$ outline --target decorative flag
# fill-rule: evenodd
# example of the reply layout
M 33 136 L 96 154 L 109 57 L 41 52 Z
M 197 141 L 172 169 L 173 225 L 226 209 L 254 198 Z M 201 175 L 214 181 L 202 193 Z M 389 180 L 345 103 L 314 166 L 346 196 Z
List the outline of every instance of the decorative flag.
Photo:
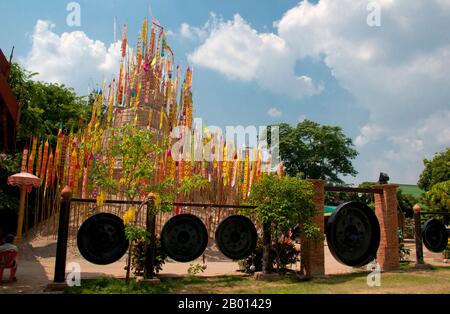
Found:
M 47 139 L 44 145 L 44 148 L 42 161 L 40 173 L 41 175 L 41 179 L 44 180 L 45 180 L 46 169 L 48 158 L 48 156 L 49 144 Z M 46 181 L 41 181 L 44 182 Z
M 32 147 L 28 163 L 28 167 L 27 172 L 31 174 L 33 173 L 34 160 L 35 158 L 37 143 L 37 139 L 34 135 L 32 141 Z

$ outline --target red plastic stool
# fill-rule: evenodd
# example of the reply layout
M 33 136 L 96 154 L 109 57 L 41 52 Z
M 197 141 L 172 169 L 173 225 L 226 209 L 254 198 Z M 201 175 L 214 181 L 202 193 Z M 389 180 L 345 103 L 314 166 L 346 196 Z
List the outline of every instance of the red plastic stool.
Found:
M 9 280 L 7 281 L 11 282 L 14 281 L 15 275 L 17 268 L 17 264 L 15 261 L 16 256 L 17 258 L 18 252 L 13 250 L 9 250 L 0 253 L 0 281 L 4 280 L 3 279 L 3 274 L 5 269 L 11 269 L 10 271 Z

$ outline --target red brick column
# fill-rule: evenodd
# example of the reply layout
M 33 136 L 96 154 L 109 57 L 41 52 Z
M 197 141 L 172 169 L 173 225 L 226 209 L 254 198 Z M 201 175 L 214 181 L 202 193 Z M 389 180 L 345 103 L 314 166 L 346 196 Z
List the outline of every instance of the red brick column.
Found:
M 377 254 L 377 259 L 382 271 L 399 270 L 400 262 L 399 247 L 397 229 L 398 231 L 397 198 L 397 190 L 398 186 L 393 184 L 381 184 L 373 187 L 383 189 L 383 194 L 375 194 L 375 212 L 379 222 L 381 234 L 380 245 Z
M 324 245 L 322 239 L 319 243 L 315 243 L 312 241 L 307 239 L 302 236 L 301 239 L 301 257 L 302 269 L 304 270 L 305 276 L 319 276 L 325 274 Z M 324 232 L 324 191 L 325 181 L 321 180 L 307 180 L 313 184 L 314 190 L 313 202 L 314 202 L 317 212 L 312 221 L 315 226 L 319 227 L 321 231 L 320 235 L 323 236 Z

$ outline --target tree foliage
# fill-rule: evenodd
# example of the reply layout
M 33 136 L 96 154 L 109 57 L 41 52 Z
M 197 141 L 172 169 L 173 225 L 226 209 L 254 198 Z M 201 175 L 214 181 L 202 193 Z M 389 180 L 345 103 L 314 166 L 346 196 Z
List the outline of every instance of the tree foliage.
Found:
M 312 225 L 311 220 L 315 214 L 316 210 L 312 200 L 313 198 L 313 188 L 310 183 L 299 178 L 287 176 L 280 178 L 275 175 L 265 175 L 261 180 L 255 183 L 252 187 L 249 198 L 249 203 L 258 207 L 253 212 L 261 223 L 270 223 L 273 231 L 278 237 L 297 224 L 300 224 L 302 231 L 309 237 L 314 237 L 318 235 L 319 230 Z
M 2 153 L 0 153 L 0 210 L 12 210 L 17 211 L 18 208 L 17 187 L 7 185 L 7 178 L 12 174 L 17 173 L 20 169 L 20 161 L 19 155 L 14 156 Z
M 17 140 L 19 144 L 28 141 L 33 135 L 42 137 L 46 136 L 50 136 L 50 140 L 55 140 L 58 129 L 62 126 L 65 130 L 77 129 L 81 122 L 85 122 L 90 115 L 91 106 L 88 106 L 88 100 L 78 97 L 72 89 L 60 84 L 47 83 L 33 80 L 36 73 L 32 73 L 20 67 L 17 63 L 13 63 L 11 68 L 10 83 L 13 93 L 21 104 L 20 123 L 17 135 Z
M 157 143 L 152 130 L 132 124 L 125 124 L 124 126 L 116 128 L 109 128 L 107 131 L 109 136 L 108 140 L 103 141 L 109 150 L 109 158 L 100 158 L 95 161 L 92 171 L 92 176 L 93 184 L 104 190 L 117 194 L 124 195 L 128 201 L 145 201 L 145 197 L 150 193 L 157 197 L 156 204 L 157 209 L 165 209 L 170 210 L 173 208 L 167 203 L 173 202 L 179 193 L 185 193 L 195 188 L 202 187 L 206 184 L 206 179 L 195 176 L 181 180 L 177 183 L 173 178 L 167 177 L 161 182 L 154 183 L 155 170 L 158 164 L 155 161 L 165 150 L 163 145 Z M 117 166 L 120 171 L 120 179 L 118 180 L 112 175 L 111 168 Z M 105 133 L 96 132 L 92 138 L 95 141 Z M 89 142 L 84 145 L 93 145 Z
M 446 181 L 440 182 L 433 185 L 430 190 L 425 193 L 425 201 L 427 206 L 432 210 L 440 211 L 445 212 L 450 212 L 450 180 Z M 447 217 L 444 217 L 445 222 L 449 224 L 450 218 L 448 215 Z
M 279 125 L 280 149 L 280 154 L 287 173 L 292 176 L 299 174 L 304 178 L 317 179 L 322 179 L 334 183 L 344 183 L 339 177 L 341 175 L 356 175 L 357 173 L 352 164 L 351 160 L 355 158 L 358 153 L 353 147 L 352 140 L 343 134 L 342 129 L 336 126 L 321 125 L 308 119 L 298 124 L 295 128 L 285 123 Z
M 403 193 L 401 189 L 398 189 L 397 192 L 398 207 L 399 211 L 400 211 L 405 214 L 405 216 L 409 218 L 413 217 L 413 209 L 414 205 L 418 203 L 419 201 L 420 200 L 412 195 Z
M 445 149 L 447 150 L 438 153 L 434 156 L 432 160 L 424 159 L 424 169 L 421 174 L 418 182 L 418 186 L 424 190 L 428 191 L 434 185 L 438 183 L 450 180 L 450 148 Z

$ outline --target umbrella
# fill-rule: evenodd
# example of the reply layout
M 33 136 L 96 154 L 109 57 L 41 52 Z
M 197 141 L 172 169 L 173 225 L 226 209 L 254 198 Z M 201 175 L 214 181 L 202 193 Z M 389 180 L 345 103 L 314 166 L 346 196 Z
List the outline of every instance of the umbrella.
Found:
M 24 214 L 25 200 L 26 192 L 29 187 L 33 187 L 38 188 L 41 183 L 40 179 L 34 175 L 26 172 L 21 172 L 8 177 L 7 183 L 8 185 L 17 186 L 20 188 L 20 192 L 19 211 L 17 228 L 16 239 L 16 243 L 20 243 L 22 239 L 22 230 Z

